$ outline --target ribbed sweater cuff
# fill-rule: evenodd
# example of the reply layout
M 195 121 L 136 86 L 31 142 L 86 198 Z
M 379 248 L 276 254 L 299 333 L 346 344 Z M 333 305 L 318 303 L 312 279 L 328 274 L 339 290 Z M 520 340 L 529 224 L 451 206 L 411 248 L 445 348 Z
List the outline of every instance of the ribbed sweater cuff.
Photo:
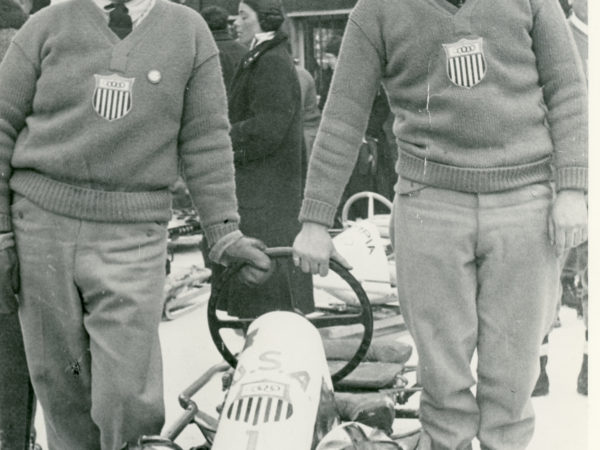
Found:
M 556 185 L 557 191 L 565 189 L 575 189 L 587 192 L 588 186 L 588 168 L 584 167 L 565 167 L 557 169 L 557 176 Z
M 12 228 L 11 219 L 9 215 L 4 214 L 0 214 L 0 232 L 7 232 L 12 230 Z
M 204 232 L 204 236 L 207 240 L 209 248 L 213 247 L 219 240 L 230 233 L 238 231 L 239 227 L 238 222 L 234 221 L 227 221 L 229 222 L 215 224 L 205 227 Z
M 321 224 L 330 227 L 333 225 L 337 208 L 327 203 L 317 200 L 305 198 L 303 202 L 299 216 L 299 222 L 312 222 Z

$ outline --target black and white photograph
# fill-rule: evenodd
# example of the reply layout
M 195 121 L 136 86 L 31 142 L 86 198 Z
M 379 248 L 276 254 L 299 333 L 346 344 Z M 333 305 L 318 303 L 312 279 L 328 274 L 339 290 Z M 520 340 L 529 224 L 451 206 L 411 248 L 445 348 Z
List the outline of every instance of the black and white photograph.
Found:
M 595 66 L 587 31 L 597 5 L 591 0 L 0 0 L 0 450 L 592 450 L 600 447 L 595 383 L 596 361 L 594 288 L 596 262 L 594 180 L 587 172 L 596 165 L 594 118 Z

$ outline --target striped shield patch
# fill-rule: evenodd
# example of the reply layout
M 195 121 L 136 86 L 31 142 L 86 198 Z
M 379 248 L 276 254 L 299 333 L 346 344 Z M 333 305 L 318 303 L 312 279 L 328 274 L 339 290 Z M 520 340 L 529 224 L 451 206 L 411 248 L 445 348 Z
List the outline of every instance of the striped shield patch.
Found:
M 278 422 L 289 419 L 293 413 L 293 407 L 290 402 L 287 387 L 279 383 L 269 381 L 246 384 L 242 390 L 241 395 L 232 402 L 227 411 L 227 418 L 231 420 L 247 423 L 254 426 L 261 423 Z
M 93 106 L 95 111 L 102 117 L 110 121 L 116 120 L 121 118 L 128 114 L 132 107 L 132 88 L 135 78 L 125 78 L 115 74 L 109 75 L 99 75 L 95 74 L 95 89 L 93 97 Z
M 486 73 L 487 67 L 484 53 L 483 52 L 483 38 L 476 39 L 462 39 L 455 43 L 449 44 L 442 44 L 446 53 L 447 67 L 447 75 L 452 82 L 459 87 L 470 88 L 480 83 Z

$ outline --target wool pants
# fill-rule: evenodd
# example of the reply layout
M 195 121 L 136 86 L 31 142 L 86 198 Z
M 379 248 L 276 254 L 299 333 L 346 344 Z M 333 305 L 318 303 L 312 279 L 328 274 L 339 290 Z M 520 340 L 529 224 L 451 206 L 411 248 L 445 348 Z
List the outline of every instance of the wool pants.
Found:
M 552 200 L 552 190 L 547 184 L 537 184 L 510 191 L 486 194 L 470 194 L 423 186 L 406 180 L 399 180 L 394 206 L 393 226 L 400 308 L 414 340 L 419 359 L 418 378 L 423 387 L 420 409 L 422 428 L 420 449 L 469 450 L 474 437 L 478 437 L 482 449 L 505 450 L 525 449 L 533 434 L 534 418 L 530 397 L 538 376 L 540 343 L 554 317 L 560 269 L 558 260 L 549 242 L 548 215 Z M 478 361 L 476 379 L 470 367 L 476 349 Z
M 85 221 L 53 214 L 18 196 L 11 208 L 20 266 L 21 286 L 19 314 L 23 333 L 26 354 L 33 385 L 44 413 L 49 450 L 119 450 L 125 442 L 134 442 L 140 434 L 159 434 L 164 421 L 164 409 L 162 383 L 162 367 L 158 330 L 163 304 L 166 250 L 166 223 L 105 223 Z

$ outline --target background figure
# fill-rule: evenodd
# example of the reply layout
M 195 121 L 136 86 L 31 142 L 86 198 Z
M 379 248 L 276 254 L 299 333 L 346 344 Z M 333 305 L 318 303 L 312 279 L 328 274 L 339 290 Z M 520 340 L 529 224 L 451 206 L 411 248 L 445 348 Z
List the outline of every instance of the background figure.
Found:
M 563 269 L 560 278 L 560 287 L 558 295 L 558 307 L 565 305 L 575 308 L 582 317 L 585 329 L 584 336 L 584 347 L 582 361 L 576 384 L 577 392 L 583 395 L 588 395 L 588 291 L 587 287 L 588 265 L 588 245 L 587 241 L 572 249 L 563 257 L 562 264 Z M 567 19 L 587 78 L 588 70 L 588 34 L 587 29 L 588 5 L 587 0 L 559 0 Z M 549 357 L 550 338 L 548 333 L 543 339 L 540 360 L 540 374 L 532 394 L 534 396 L 548 395 L 550 382 L 546 368 Z M 557 320 L 560 325 L 558 315 L 557 311 Z
M 320 66 L 320 68 L 316 82 L 317 86 L 318 102 L 318 106 L 320 110 L 323 110 L 327 99 L 337 60 L 342 40 L 340 36 L 333 35 L 325 45 L 321 58 L 317 62 Z
M 229 87 L 238 65 L 244 55 L 247 53 L 248 49 L 233 39 L 229 32 L 228 17 L 228 12 L 223 8 L 216 6 L 210 6 L 201 10 L 201 14 L 206 21 L 212 33 L 219 50 L 219 57 L 221 64 L 225 86 L 229 97 Z
M 582 362 L 577 382 L 577 391 L 581 394 L 588 395 L 588 293 L 587 285 L 588 281 L 588 244 L 587 241 L 575 249 L 576 255 L 575 257 L 578 262 L 578 268 L 585 264 L 585 270 L 582 277 L 579 281 L 581 286 L 584 290 L 582 298 L 582 311 L 585 328 L 585 338 Z M 578 50 L 583 62 L 585 71 L 587 77 L 588 71 L 588 0 L 573 0 L 572 13 L 568 19 Z M 568 265 L 565 267 L 574 267 Z
M 301 66 L 296 59 L 294 62 L 300 85 L 304 143 L 306 151 L 304 161 L 307 162 L 310 157 L 310 153 L 314 142 L 320 121 L 321 113 L 317 105 L 316 85 L 314 79 L 308 70 Z M 306 172 L 305 166 L 302 173 Z
M 287 36 L 280 30 L 284 17 L 279 0 L 246 0 L 239 5 L 239 15 L 235 24 L 241 44 L 250 45 L 250 50 L 241 63 L 231 85 L 229 112 L 232 128 L 231 133 L 236 171 L 236 190 L 239 202 L 240 228 L 246 235 L 259 238 L 269 246 L 290 246 L 299 228 L 297 218 L 300 207 L 303 175 L 302 170 L 303 147 L 301 97 L 300 86 L 292 58 L 287 49 Z M 227 309 L 230 314 L 241 317 L 254 316 L 273 309 L 290 309 L 292 300 L 303 311 L 312 310 L 313 306 L 311 277 L 300 272 L 289 261 L 279 261 L 273 276 L 262 286 L 252 289 L 234 282 L 229 292 Z
M 345 203 L 353 194 L 363 191 L 369 191 L 379 193 L 391 201 L 394 195 L 393 188 L 396 181 L 395 166 L 397 155 L 395 140 L 388 140 L 385 128 L 391 113 L 385 89 L 381 85 L 374 99 L 364 139 L 360 147 L 357 161 L 343 194 L 338 208 L 337 217 L 341 217 L 341 212 Z M 367 201 L 360 201 L 353 204 L 349 211 L 348 217 L 351 221 L 356 218 L 363 218 L 367 216 Z M 390 211 L 378 202 L 375 205 L 375 213 L 387 213 Z
M 23 344 L 23 340 L 18 317 L 16 300 L 12 291 L 9 287 L 11 283 L 11 273 L 3 272 L 0 276 L 0 449 L 8 449 L 21 450 L 28 449 L 34 416 L 35 399 L 29 377 Z M 0 61 L 2 60 L 16 31 L 25 23 L 27 16 L 25 12 L 18 3 L 12 0 L 0 0 Z M 0 256 L 2 260 L 10 258 L 10 252 L 16 258 L 12 245 L 8 246 L 8 240 L 13 237 L 0 238 Z M 10 267 L 10 264 L 0 264 L 2 268 Z

